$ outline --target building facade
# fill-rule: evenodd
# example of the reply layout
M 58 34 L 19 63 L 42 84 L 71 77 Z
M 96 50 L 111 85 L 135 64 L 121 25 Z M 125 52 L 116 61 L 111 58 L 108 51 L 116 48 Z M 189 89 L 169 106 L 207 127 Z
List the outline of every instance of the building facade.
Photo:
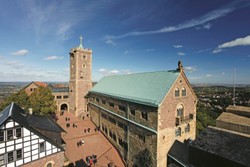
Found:
M 109 76 L 102 79 L 89 91 L 88 98 L 88 106 L 90 111 L 91 119 L 103 132 L 113 145 L 118 149 L 128 166 L 143 166 L 146 164 L 159 167 L 167 166 L 167 158 L 168 152 L 175 140 L 183 141 L 190 139 L 195 140 L 196 110 L 197 99 L 187 79 L 180 62 L 177 70 L 123 75 Z M 146 159 L 149 162 L 141 162 Z
M 26 115 L 24 111 L 18 106 L 13 103 L 8 106 L 1 112 L 0 119 L 0 166 L 7 167 L 23 166 L 28 167 L 34 166 L 51 167 L 59 167 L 63 166 L 64 158 L 64 151 L 61 145 L 61 135 L 62 129 L 54 123 L 44 118 L 35 118 L 31 115 Z M 45 122 L 46 126 L 43 126 Z M 41 121 L 41 124 L 38 122 Z

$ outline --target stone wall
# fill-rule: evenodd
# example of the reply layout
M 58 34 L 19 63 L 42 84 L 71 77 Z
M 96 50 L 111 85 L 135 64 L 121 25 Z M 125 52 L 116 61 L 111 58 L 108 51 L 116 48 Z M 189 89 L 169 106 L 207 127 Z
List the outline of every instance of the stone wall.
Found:
M 62 167 L 64 163 L 64 152 L 62 151 L 63 152 L 59 152 L 45 157 L 34 161 L 26 164 L 22 165 L 22 167 L 46 167 L 46 166 L 50 161 L 53 165 L 53 167 Z
M 117 149 L 128 164 L 128 166 L 133 166 L 135 165 L 140 166 L 144 162 L 140 162 L 142 158 L 149 155 L 152 166 L 156 166 L 156 149 L 157 137 L 156 133 L 152 132 L 157 128 L 157 109 L 153 107 L 133 103 L 99 95 L 94 94 L 90 92 L 89 99 L 89 107 L 90 111 L 91 119 L 96 125 L 96 126 L 100 126 L 102 132 Z M 141 111 L 147 113 L 147 119 L 142 118 Z M 124 106 L 126 107 L 125 111 L 121 111 L 121 107 L 119 110 L 119 106 Z M 130 109 L 133 109 L 135 112 L 131 113 Z M 146 128 L 152 129 L 152 131 L 147 130 Z M 115 104 L 110 106 L 109 103 Z M 140 126 L 136 125 L 139 124 Z

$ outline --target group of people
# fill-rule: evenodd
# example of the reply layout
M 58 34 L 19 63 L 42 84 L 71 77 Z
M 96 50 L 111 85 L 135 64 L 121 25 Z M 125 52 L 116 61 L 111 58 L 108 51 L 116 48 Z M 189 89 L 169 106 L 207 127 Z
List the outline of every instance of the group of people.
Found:
M 92 156 L 87 156 L 86 159 L 87 166 L 90 167 L 94 164 L 94 166 L 97 162 L 97 155 L 90 155 Z
M 77 142 L 77 147 L 81 146 L 85 143 L 83 139 Z

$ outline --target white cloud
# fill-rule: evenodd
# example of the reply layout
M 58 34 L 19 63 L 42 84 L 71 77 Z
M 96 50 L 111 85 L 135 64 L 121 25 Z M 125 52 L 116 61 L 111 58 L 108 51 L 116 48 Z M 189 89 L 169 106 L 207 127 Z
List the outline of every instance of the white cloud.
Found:
M 107 70 L 103 68 L 99 69 L 99 72 L 106 72 Z
M 105 42 L 106 44 L 110 44 L 114 46 L 117 44 L 111 39 L 107 39 Z
M 212 25 L 213 24 L 209 23 L 205 25 L 202 27 L 205 29 L 210 29 Z
M 22 50 L 19 50 L 15 52 L 11 53 L 12 55 L 17 56 L 23 56 L 28 54 L 29 52 L 29 51 L 25 49 L 20 49 Z
M 209 74 L 204 75 L 207 77 L 213 77 L 211 76 L 213 75 Z
M 117 70 L 112 70 L 108 73 L 111 74 L 117 74 L 121 71 Z
M 213 50 L 212 53 L 217 54 L 215 53 L 219 53 L 223 51 L 222 49 L 217 48 Z
M 212 24 L 211 23 L 207 23 L 207 24 L 202 25 L 194 28 L 197 30 L 201 30 L 204 29 L 209 30 L 212 26 Z
M 182 52 L 180 52 L 176 53 L 180 56 L 184 56 L 186 54 Z
M 218 49 L 225 48 L 240 46 L 245 46 L 250 45 L 250 35 L 248 35 L 248 36 L 240 38 L 238 38 L 234 40 L 221 44 L 217 47 L 220 48 Z
M 130 32 L 117 36 L 108 35 L 105 39 L 107 40 L 112 39 L 119 39 L 124 38 L 130 36 L 138 36 L 154 34 L 165 33 L 177 31 L 189 28 L 196 27 L 201 25 L 205 25 L 206 28 L 210 28 L 212 26 L 208 24 L 205 23 L 207 23 L 220 18 L 223 17 L 239 8 L 249 5 L 247 4 L 241 4 L 236 2 L 232 2 L 224 7 L 225 8 L 220 8 L 209 12 L 205 14 L 202 16 L 189 20 L 173 26 L 169 26 L 161 28 L 156 30 L 146 31 L 134 31 Z
M 67 68 L 63 71 L 71 71 L 69 70 L 71 69 Z
M 184 70 L 191 73 L 198 70 L 197 69 L 196 67 L 188 66 L 183 68 L 185 69 Z
M 183 46 L 178 44 L 177 45 L 173 45 L 174 48 L 182 48 Z
M 54 60 L 63 59 L 63 56 L 50 56 L 43 59 L 47 60 Z

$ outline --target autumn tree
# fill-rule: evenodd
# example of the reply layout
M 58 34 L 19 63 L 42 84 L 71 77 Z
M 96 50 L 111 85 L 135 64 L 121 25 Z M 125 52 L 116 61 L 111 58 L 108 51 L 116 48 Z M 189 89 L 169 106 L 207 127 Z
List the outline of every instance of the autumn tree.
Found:
M 30 107 L 29 98 L 27 94 L 26 94 L 24 90 L 20 91 L 17 93 L 12 94 L 6 98 L 3 102 L 3 103 L 0 104 L 0 111 L 1 111 L 11 103 L 13 102 L 15 103 L 25 110 L 26 110 Z
M 41 115 L 49 115 L 55 112 L 56 108 L 56 105 L 53 97 L 52 94 L 51 90 L 47 87 L 40 87 L 34 91 L 30 96 L 29 99 L 30 103 L 30 107 L 32 108 L 34 114 Z

